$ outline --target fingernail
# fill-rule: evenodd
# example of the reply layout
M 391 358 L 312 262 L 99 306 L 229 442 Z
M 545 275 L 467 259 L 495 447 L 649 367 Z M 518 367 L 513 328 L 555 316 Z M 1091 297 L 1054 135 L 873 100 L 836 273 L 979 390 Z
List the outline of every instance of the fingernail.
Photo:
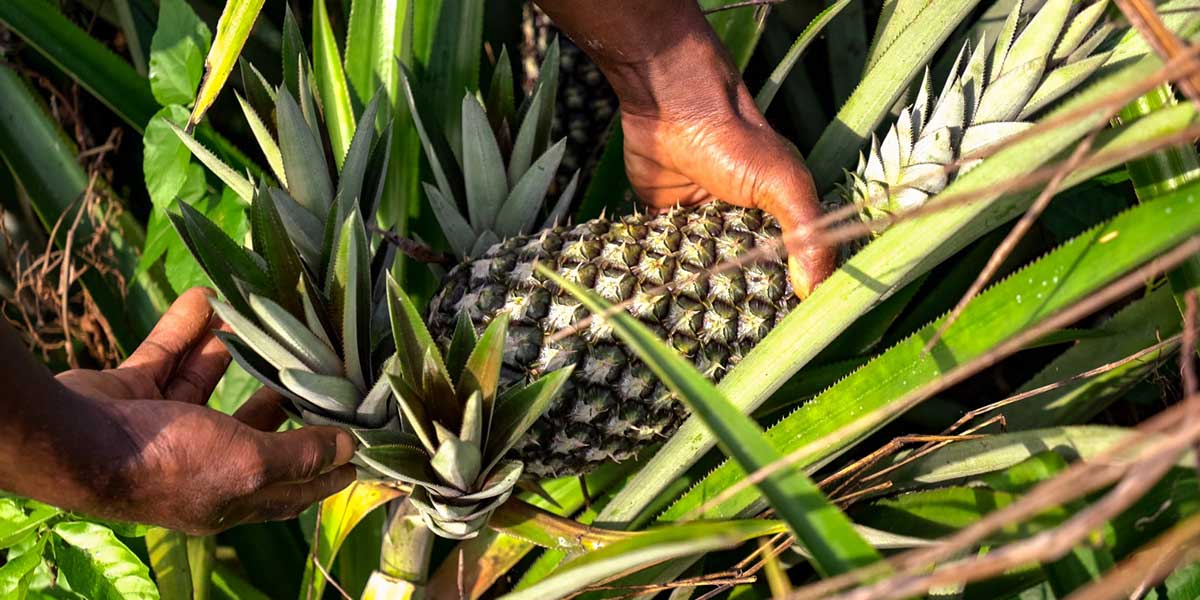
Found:
M 350 461 L 354 454 L 357 448 L 357 441 L 352 433 L 342 430 L 336 438 L 336 444 L 335 465 L 341 465 Z
M 802 300 L 806 299 L 812 292 L 813 285 L 806 270 L 802 269 L 797 260 L 793 257 L 788 257 L 788 266 L 789 276 L 792 282 L 795 295 Z

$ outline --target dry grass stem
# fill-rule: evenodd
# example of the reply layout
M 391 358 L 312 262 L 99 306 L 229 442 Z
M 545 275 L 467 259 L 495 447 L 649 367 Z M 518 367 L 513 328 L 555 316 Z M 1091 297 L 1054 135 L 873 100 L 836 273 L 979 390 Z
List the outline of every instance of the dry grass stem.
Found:
M 1167 578 L 1176 568 L 1200 560 L 1200 515 L 1193 515 L 1161 535 L 1131 556 L 1119 563 L 1101 578 L 1075 591 L 1065 600 L 1120 600 L 1145 597 L 1150 589 Z

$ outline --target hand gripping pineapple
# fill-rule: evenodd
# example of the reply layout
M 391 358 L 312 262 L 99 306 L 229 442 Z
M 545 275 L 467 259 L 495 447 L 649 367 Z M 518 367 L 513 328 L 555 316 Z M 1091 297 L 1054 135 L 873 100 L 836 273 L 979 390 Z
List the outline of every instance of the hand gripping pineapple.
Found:
M 453 270 L 430 310 L 428 328 L 387 270 L 388 253 L 372 255 L 368 227 L 382 183 L 389 129 L 375 130 L 377 104 L 366 105 L 337 177 L 325 160 L 321 118 L 304 65 L 294 86 L 271 90 L 255 72 L 244 78 L 258 93 L 240 100 L 255 135 L 268 151 L 275 180 L 249 183 L 179 130 L 189 148 L 251 203 L 251 244 L 247 249 L 186 205 L 172 221 L 225 299 L 217 302 L 198 292 L 181 299 L 190 309 L 169 313 L 145 350 L 156 367 L 141 363 L 141 348 L 121 370 L 101 373 L 78 372 L 56 384 L 26 356 L 0 361 L 0 379 L 17 385 L 0 403 L 7 410 L 1 438 L 27 444 L 10 456 L 38 454 L 46 460 L 0 461 L 0 487 L 84 512 L 207 533 L 244 521 L 286 517 L 349 482 L 349 457 L 367 475 L 406 482 L 427 525 L 442 536 L 473 536 L 522 477 L 586 472 L 602 460 L 623 458 L 672 432 L 684 415 L 659 384 L 598 327 L 558 346 L 542 339 L 556 326 L 579 320 L 586 312 L 549 285 L 493 281 L 499 271 L 530 274 L 532 257 L 583 277 L 606 297 L 619 299 L 707 269 L 784 233 L 800 231 L 818 212 L 813 186 L 795 150 L 767 126 L 703 15 L 692 0 L 541 1 L 542 6 L 597 62 L 621 99 L 628 172 L 639 195 L 659 213 L 557 227 L 574 190 L 566 189 L 550 212 L 540 207 L 563 150 L 547 143 L 547 114 L 531 106 L 530 135 L 516 131 L 506 167 L 490 189 L 467 185 L 468 217 L 453 213 L 460 184 L 436 169 L 438 187 L 427 186 L 431 203 L 463 263 Z M 633 302 L 686 354 L 716 373 L 761 337 L 790 306 L 830 272 L 834 255 L 802 235 L 788 238 L 789 268 L 778 259 L 745 266 Z M 270 388 L 233 419 L 199 405 L 231 356 Z M 464 106 L 464 131 L 485 132 L 490 116 L 471 96 Z M 282 417 L 277 407 L 312 427 L 270 434 Z M 52 396 L 79 418 L 65 419 L 38 403 Z M 0 353 L 20 351 L 11 333 L 0 330 Z M 55 464 L 54 478 L 24 466 Z M 230 329 L 209 334 L 212 313 Z M 464 298 L 482 307 L 509 310 L 463 311 Z M 732 204 L 688 208 L 717 197 Z M 126 379 L 141 377 L 146 390 L 129 388 Z M 551 230 L 532 234 L 538 215 Z M 147 396 L 183 402 L 127 402 Z M 277 141 L 262 120 L 274 118 Z

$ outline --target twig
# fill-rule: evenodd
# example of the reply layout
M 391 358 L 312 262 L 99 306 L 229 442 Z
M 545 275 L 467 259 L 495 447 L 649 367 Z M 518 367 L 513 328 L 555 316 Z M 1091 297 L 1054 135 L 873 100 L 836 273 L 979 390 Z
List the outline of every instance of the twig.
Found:
M 1149 544 L 1111 569 L 1105 576 L 1075 591 L 1067 600 L 1112 600 L 1144 597 L 1149 588 L 1164 580 L 1177 566 L 1197 561 L 1197 548 L 1200 544 L 1200 515 L 1193 515 L 1158 537 Z
M 1166 27 L 1152 4 L 1144 0 L 1115 0 L 1115 3 L 1131 24 L 1147 42 L 1154 51 L 1165 60 L 1173 59 L 1181 53 L 1186 46 L 1182 40 Z M 1200 82 L 1195 74 L 1189 77 L 1181 77 L 1176 80 L 1180 90 L 1200 109 Z
M 928 384 L 897 399 L 889 408 L 889 414 L 902 413 L 929 396 L 952 386 L 1038 339 L 1047 333 L 1073 322 L 1141 286 L 1146 279 L 1173 267 L 1200 251 L 1200 235 L 1189 239 L 1172 250 L 1110 284 L 1098 292 L 1057 313 L 997 346 L 990 351 L 954 369 Z M 864 433 L 886 417 L 874 417 L 849 423 L 833 433 L 800 448 L 750 474 L 691 512 L 688 517 L 701 514 L 784 468 L 798 463 L 817 453 Z
M 454 258 L 447 254 L 437 251 L 422 243 L 401 236 L 391 231 L 371 225 L 370 231 L 379 235 L 388 243 L 394 246 L 401 252 L 413 259 L 420 262 L 438 264 L 450 264 L 454 262 Z
M 1119 441 L 1087 462 L 1074 463 L 1058 476 L 1040 484 L 1012 504 L 988 514 L 980 520 L 931 547 L 907 552 L 894 557 L 885 564 L 880 563 L 827 579 L 798 591 L 795 598 L 824 598 L 841 589 L 886 573 L 890 566 L 900 572 L 899 577 L 862 589 L 864 593 L 876 594 L 883 586 L 903 583 L 901 579 L 981 542 L 995 531 L 1007 525 L 1033 516 L 1052 506 L 1056 506 L 1112 484 L 1131 472 L 1130 484 L 1116 488 L 1110 494 L 1121 492 L 1144 482 L 1160 464 L 1168 456 L 1174 461 L 1200 434 L 1200 424 L 1188 424 L 1169 435 L 1155 435 L 1179 426 L 1185 410 L 1181 404 L 1167 409 L 1142 424 L 1135 433 Z M 900 595 L 911 595 L 911 588 L 906 587 Z M 941 581 L 928 580 L 929 585 L 939 585 Z M 1032 539 L 1043 540 L 1042 535 Z M 1108 506 L 1098 503 L 1092 506 Z

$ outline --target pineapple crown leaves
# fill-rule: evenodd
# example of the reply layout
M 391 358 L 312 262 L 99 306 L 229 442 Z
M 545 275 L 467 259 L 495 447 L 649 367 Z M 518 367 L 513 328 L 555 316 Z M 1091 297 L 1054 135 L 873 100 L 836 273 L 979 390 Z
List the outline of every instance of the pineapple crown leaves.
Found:
M 384 372 L 407 426 L 407 432 L 358 432 L 363 445 L 358 459 L 367 468 L 383 476 L 414 485 L 411 498 L 429 529 L 453 540 L 474 537 L 496 508 L 508 499 L 523 473 L 523 464 L 503 457 L 549 406 L 571 374 L 570 367 L 547 374 L 528 385 L 500 390 L 500 373 L 508 327 L 508 317 L 500 314 L 478 337 L 467 319 L 460 318 L 444 357 L 437 347 L 410 299 L 390 276 L 387 283 L 387 299 L 397 352 Z
M 841 190 L 842 197 L 859 205 L 866 219 L 913 208 L 945 188 L 951 178 L 945 167 L 960 157 L 986 149 L 1032 126 L 1031 117 L 1084 82 L 1107 61 L 1109 53 L 1093 54 L 1113 30 L 1111 25 L 1101 23 L 1108 0 L 1097 1 L 1076 11 L 1071 0 L 1048 0 L 1030 19 L 1022 16 L 1022 1 L 1016 3 L 991 48 L 987 38 L 963 46 L 939 95 L 934 99 L 928 68 L 918 89 L 915 102 L 903 110 L 881 140 L 873 136 L 869 147 Z M 958 170 L 963 173 L 972 166 L 969 162 Z
M 559 55 L 557 40 L 547 53 L 541 72 L 546 74 L 538 83 L 534 91 L 518 108 L 515 102 L 513 77 L 507 51 L 502 50 L 483 101 L 469 91 L 463 98 L 461 117 L 461 159 L 453 154 L 450 142 L 427 115 L 432 114 L 407 68 L 401 65 L 401 80 L 406 100 L 434 178 L 434 183 L 423 186 L 433 211 L 453 251 L 461 258 L 473 257 L 505 238 L 533 232 L 541 216 L 541 228 L 549 227 L 564 218 L 578 182 L 578 172 L 560 195 L 553 208 L 544 211 L 546 197 L 565 153 L 565 139 L 550 144 L 550 129 L 554 114 Z

